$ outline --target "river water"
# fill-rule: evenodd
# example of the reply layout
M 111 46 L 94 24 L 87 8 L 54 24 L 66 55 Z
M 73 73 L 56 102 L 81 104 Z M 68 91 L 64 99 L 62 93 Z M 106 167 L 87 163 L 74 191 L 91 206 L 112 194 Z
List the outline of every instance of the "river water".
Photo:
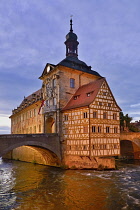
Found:
M 9 210 L 13 209 L 30 210 L 78 210 L 76 209 L 87 210 L 135 210 L 140 209 L 140 163 L 136 164 L 122 164 L 119 166 L 119 170 L 111 171 L 76 170 L 63 170 L 59 168 L 51 167 L 16 161 L 5 161 L 0 159 L 0 210 Z

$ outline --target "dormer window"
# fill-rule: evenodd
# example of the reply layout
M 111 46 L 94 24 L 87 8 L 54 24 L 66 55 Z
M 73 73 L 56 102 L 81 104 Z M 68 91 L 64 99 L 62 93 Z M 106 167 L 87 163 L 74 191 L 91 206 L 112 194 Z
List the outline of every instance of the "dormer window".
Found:
M 87 97 L 90 97 L 91 95 L 94 91 L 89 92 L 87 93 Z
M 76 95 L 75 97 L 74 95 L 74 100 L 77 100 L 78 99 L 80 95 Z

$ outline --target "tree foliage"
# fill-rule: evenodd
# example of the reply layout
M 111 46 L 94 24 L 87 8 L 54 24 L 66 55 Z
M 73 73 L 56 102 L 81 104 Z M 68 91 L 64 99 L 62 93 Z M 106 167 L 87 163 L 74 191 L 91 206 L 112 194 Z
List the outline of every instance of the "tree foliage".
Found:
M 120 125 L 121 131 L 127 131 L 138 132 L 139 131 L 137 127 L 135 125 L 131 124 L 132 119 L 133 118 L 128 115 L 129 114 L 124 115 L 123 112 L 120 112 Z

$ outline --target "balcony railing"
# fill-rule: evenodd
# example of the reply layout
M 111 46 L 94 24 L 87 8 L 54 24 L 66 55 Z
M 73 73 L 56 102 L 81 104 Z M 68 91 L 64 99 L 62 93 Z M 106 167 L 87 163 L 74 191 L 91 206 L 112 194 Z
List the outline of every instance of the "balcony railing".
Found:
M 47 106 L 43 108 L 43 113 L 54 112 L 56 111 L 57 107 L 56 105 L 51 105 L 53 106 Z

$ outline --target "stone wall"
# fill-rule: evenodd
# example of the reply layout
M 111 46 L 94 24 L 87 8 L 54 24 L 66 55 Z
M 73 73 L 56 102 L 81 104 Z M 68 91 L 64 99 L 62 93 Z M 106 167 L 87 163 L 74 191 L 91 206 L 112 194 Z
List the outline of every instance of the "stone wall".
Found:
M 106 158 L 96 157 L 93 158 L 76 156 L 65 156 L 65 166 L 71 169 L 96 169 L 100 170 L 107 169 L 115 169 L 115 158 L 111 157 Z

